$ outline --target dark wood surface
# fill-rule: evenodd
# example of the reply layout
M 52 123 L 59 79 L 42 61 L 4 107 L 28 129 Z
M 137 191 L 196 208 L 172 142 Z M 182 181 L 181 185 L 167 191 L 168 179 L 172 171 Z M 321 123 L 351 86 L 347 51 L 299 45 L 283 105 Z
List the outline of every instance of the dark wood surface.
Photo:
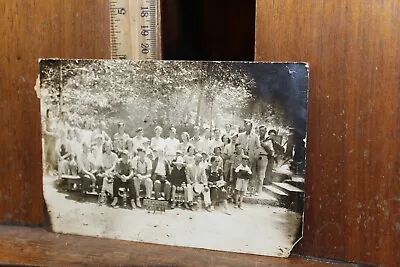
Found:
M 39 228 L 16 227 L 12 226 L 0 226 L 0 264 L 27 264 L 39 266 L 80 266 L 84 265 L 99 266 L 143 266 L 162 267 L 185 266 L 237 266 L 256 267 L 269 266 L 339 266 L 347 266 L 343 264 L 328 263 L 297 257 L 292 257 L 288 259 L 283 259 L 234 253 L 219 252 L 200 249 L 183 248 L 115 240 L 69 235 L 63 235 L 47 232 L 43 229 Z
M 400 97 L 400 0 L 360 1 L 333 0 L 321 1 L 259 0 L 257 4 L 256 60 L 281 61 L 306 61 L 310 63 L 309 119 L 308 127 L 307 166 L 304 238 L 295 250 L 302 254 L 344 259 L 352 261 L 398 266 L 400 262 L 400 160 L 399 145 L 400 121 L 399 111 Z
M 29 0 L 18 0 L 14 1 L 0 0 L 0 50 L 2 54 L 0 58 L 0 153 L 0 222 L 14 224 L 38 225 L 43 223 L 43 208 L 41 150 L 41 134 L 39 106 L 39 100 L 33 90 L 38 72 L 38 58 L 108 58 L 110 54 L 108 1 L 80 0 L 57 1 Z

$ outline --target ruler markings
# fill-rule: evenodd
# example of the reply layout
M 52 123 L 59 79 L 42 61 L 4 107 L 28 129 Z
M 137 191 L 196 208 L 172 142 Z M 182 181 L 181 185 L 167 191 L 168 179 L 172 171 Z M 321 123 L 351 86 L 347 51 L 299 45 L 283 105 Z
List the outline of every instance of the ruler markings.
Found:
M 159 46 L 159 30 L 158 23 L 159 19 L 157 10 L 159 6 L 159 0 L 110 0 L 110 13 L 111 21 L 110 25 L 111 41 L 111 57 L 121 59 L 156 59 L 160 57 Z

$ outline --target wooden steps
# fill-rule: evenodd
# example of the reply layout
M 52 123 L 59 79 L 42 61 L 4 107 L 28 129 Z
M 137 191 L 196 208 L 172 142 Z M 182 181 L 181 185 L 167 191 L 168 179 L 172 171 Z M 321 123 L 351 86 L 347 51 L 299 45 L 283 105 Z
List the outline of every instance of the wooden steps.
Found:
M 271 195 L 266 192 L 262 191 L 258 196 L 246 196 L 246 194 L 243 198 L 243 202 L 245 203 L 252 204 L 266 205 L 273 206 L 280 206 L 280 201 L 279 203 L 278 199 Z

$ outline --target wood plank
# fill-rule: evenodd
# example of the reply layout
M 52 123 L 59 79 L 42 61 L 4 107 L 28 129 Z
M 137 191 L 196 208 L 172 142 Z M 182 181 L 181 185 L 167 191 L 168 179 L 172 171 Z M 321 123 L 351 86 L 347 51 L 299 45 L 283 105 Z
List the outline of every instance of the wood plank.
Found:
M 400 94 L 399 81 L 400 57 L 400 1 L 395 0 L 379 1 L 314 0 L 300 1 L 283 0 L 277 1 L 257 0 L 256 60 L 287 61 L 306 61 L 310 63 L 309 119 L 308 126 L 306 195 L 304 237 L 295 250 L 302 254 L 393 266 L 400 262 L 400 226 L 400 165 L 399 140 L 400 118 L 399 114 Z
M 38 58 L 50 57 L 67 58 L 108 58 L 110 54 L 109 41 L 109 25 L 108 0 L 95 0 L 71 0 L 67 1 L 59 0 L 46 1 L 40 0 L 18 0 L 12 1 L 0 0 L 0 49 L 3 55 L 0 59 L 0 105 L 1 109 L 0 124 L 0 161 L 1 165 L 0 194 L 0 222 L 5 223 L 28 224 L 38 225 L 43 223 L 43 205 L 41 155 L 41 132 L 39 112 L 39 102 L 33 89 L 38 72 Z
M 222 266 L 283 266 L 338 266 L 332 263 L 324 263 L 318 260 L 314 260 L 297 257 L 286 259 L 241 254 L 237 253 L 218 252 L 201 249 L 183 248 L 107 239 L 50 233 L 43 229 L 7 226 L 0 226 L 0 264 L 26 264 L 40 266 L 80 266 L 84 265 L 93 266 Z

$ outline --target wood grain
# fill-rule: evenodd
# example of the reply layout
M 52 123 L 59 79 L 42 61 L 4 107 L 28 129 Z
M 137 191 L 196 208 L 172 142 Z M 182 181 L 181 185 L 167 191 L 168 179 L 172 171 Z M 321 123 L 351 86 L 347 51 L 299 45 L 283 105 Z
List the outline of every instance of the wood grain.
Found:
M 39 0 L 33 1 L 15 0 L 17 1 L 0 0 L 0 49 L 2 53 L 0 60 L 0 107 L 1 111 L 0 122 L 0 171 L 1 175 L 0 184 L 0 222 L 5 223 L 38 225 L 43 223 L 43 206 L 41 156 L 41 136 L 39 110 L 39 102 L 33 89 L 38 72 L 38 59 L 47 57 L 68 58 L 108 58 L 110 54 L 108 1 L 104 0 L 73 0 L 65 1 L 59 0 L 45 1 Z
M 40 266 L 80 266 L 84 265 L 97 266 L 143 266 L 164 267 L 187 266 L 239 266 L 257 267 L 268 266 L 299 266 L 337 266 L 337 264 L 323 262 L 297 257 L 286 259 L 222 252 L 218 252 L 201 249 L 182 248 L 116 240 L 50 233 L 42 229 L 7 226 L 0 226 L 0 264 L 26 264 Z
M 399 144 L 400 122 L 399 109 L 400 99 L 399 80 L 400 58 L 400 2 L 396 0 L 377 1 L 315 0 L 301 1 L 281 0 L 277 1 L 257 0 L 256 60 L 281 61 L 308 61 L 310 65 L 309 117 L 308 130 L 306 196 L 304 238 L 295 250 L 301 254 L 343 259 L 352 261 L 395 266 L 400 262 L 400 162 Z

